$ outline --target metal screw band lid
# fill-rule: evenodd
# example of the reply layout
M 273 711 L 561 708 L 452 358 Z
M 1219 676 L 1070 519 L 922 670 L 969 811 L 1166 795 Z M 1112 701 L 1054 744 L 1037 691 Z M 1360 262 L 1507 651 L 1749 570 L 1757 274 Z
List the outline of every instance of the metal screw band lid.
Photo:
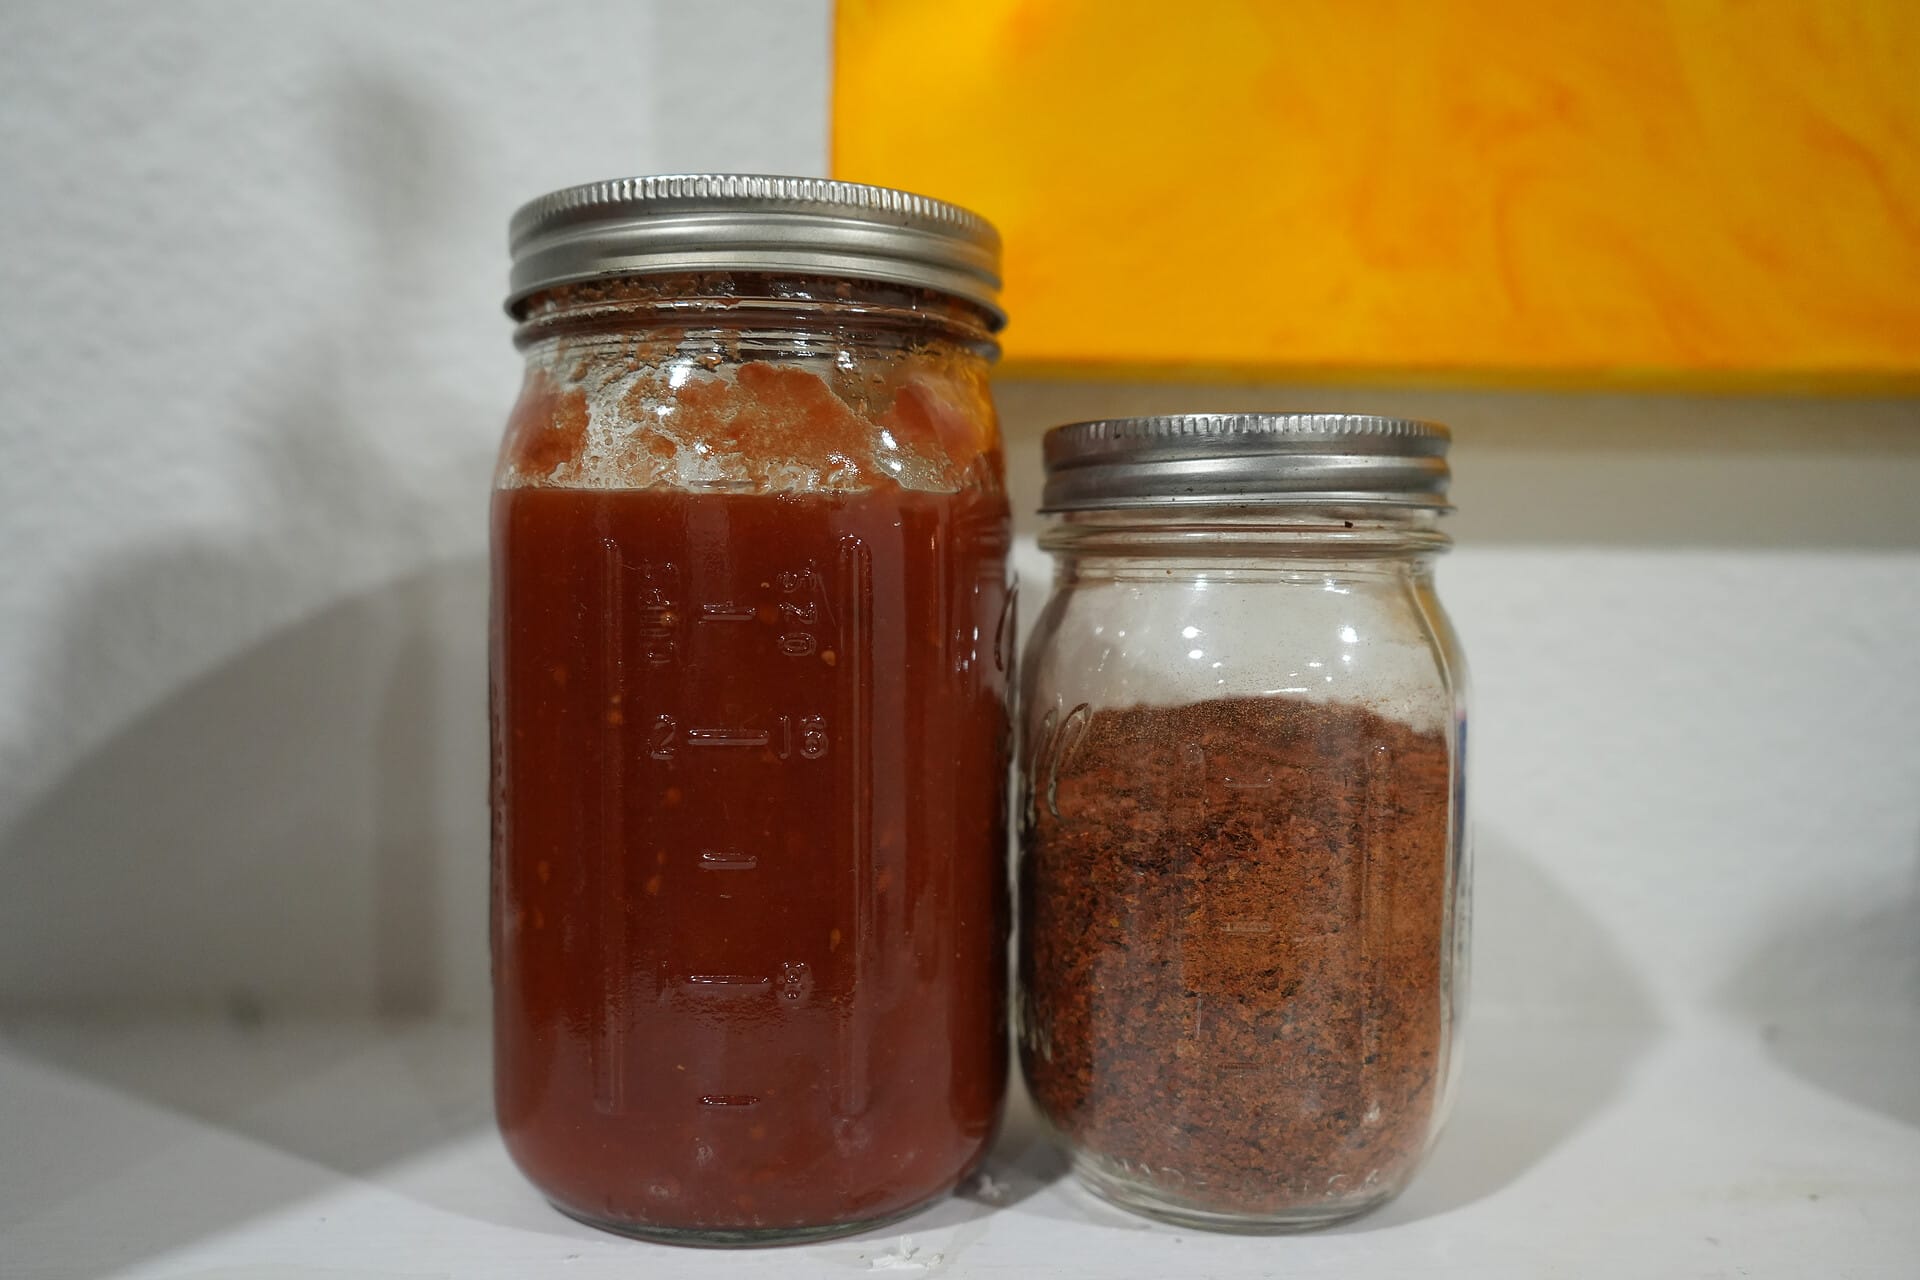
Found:
M 532 294 L 554 286 L 613 276 L 730 270 L 839 276 L 915 286 L 948 294 L 984 307 L 996 329 L 1005 321 L 998 304 L 1000 239 L 990 223 L 965 208 L 887 188 L 813 178 L 723 174 L 632 177 L 566 188 L 535 199 L 516 212 L 510 223 L 510 315 Z
M 1044 437 L 1045 484 L 1041 509 L 1048 513 L 1171 505 L 1261 505 L 1314 502 L 1447 510 L 1449 430 L 1440 424 L 1413 419 L 1370 415 L 1300 412 L 1177 415 L 1079 422 L 1054 428 Z

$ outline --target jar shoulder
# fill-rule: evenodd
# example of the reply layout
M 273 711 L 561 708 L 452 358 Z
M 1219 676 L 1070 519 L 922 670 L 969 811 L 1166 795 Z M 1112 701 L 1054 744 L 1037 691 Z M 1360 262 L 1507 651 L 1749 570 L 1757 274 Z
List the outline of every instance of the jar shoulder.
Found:
M 1085 704 L 1093 708 L 1180 704 L 1225 698 L 1276 697 L 1362 704 L 1419 728 L 1436 727 L 1454 718 L 1466 669 L 1452 628 L 1426 574 L 1415 565 L 1370 567 L 1364 570 L 1267 571 L 1244 574 L 1146 573 L 1060 580 L 1051 592 L 1023 656 L 1023 702 L 1028 718 Z
M 720 359 L 700 344 L 601 340 L 570 345 L 556 342 L 529 351 L 527 376 L 505 433 L 496 478 L 503 488 L 530 484 L 715 489 L 739 492 L 852 492 L 890 486 L 912 491 L 953 492 L 968 488 L 1004 489 L 998 425 L 983 358 L 961 349 L 862 350 L 847 346 L 807 354 L 735 351 Z

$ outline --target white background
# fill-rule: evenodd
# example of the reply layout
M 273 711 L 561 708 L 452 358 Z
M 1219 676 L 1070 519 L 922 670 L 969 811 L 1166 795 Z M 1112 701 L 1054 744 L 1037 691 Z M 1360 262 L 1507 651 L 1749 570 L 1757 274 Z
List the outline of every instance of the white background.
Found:
M 520 373 L 501 307 L 507 214 L 549 187 L 616 174 L 695 169 L 823 172 L 830 43 L 826 4 L 95 3 L 13 3 L 0 20 L 0 658 L 0 1012 L 13 1020 L 215 1015 L 242 1029 L 318 1015 L 431 1014 L 471 1026 L 486 1010 L 485 498 L 493 450 Z M 1695 1026 L 1752 1039 L 1759 1068 L 1849 1114 L 1920 1127 L 1920 572 L 1920 401 L 1003 382 L 1010 465 L 1028 534 L 1043 427 L 1069 418 L 1188 407 L 1378 408 L 1454 424 L 1458 546 L 1440 580 L 1473 664 L 1478 889 L 1475 1017 L 1607 1029 L 1602 1049 L 1565 1058 L 1531 1129 L 1508 1136 L 1514 1175 L 1601 1113 L 1669 1039 Z M 1889 1072 L 1821 1048 L 1835 1031 L 1873 1036 Z M 1028 542 L 1020 557 L 1029 619 L 1044 593 L 1044 563 Z M 1501 1071 L 1497 1031 L 1469 1050 L 1469 1070 Z M 139 1095 L 141 1072 L 90 1072 Z

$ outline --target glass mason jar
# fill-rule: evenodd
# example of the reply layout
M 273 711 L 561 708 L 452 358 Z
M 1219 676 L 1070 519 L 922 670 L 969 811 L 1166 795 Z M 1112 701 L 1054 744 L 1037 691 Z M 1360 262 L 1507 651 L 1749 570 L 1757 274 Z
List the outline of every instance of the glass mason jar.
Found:
M 513 313 L 528 372 L 500 454 L 492 511 L 493 954 L 497 1120 L 519 1167 L 563 1211 L 609 1230 L 693 1243 L 764 1243 L 854 1231 L 906 1213 L 949 1190 L 981 1160 L 999 1116 L 1006 1075 L 1008 508 L 987 368 L 995 354 L 997 237 L 973 214 L 902 193 L 814 180 L 712 176 L 631 180 L 557 192 L 515 218 Z
M 1403 1189 L 1436 1135 L 1448 1104 L 1465 967 L 1467 862 L 1463 841 L 1464 663 L 1430 578 L 1447 480 L 1445 428 L 1401 419 L 1324 414 L 1179 416 L 1077 424 L 1048 433 L 1045 509 L 1059 517 L 1041 540 L 1057 559 L 1055 586 L 1022 661 L 1018 1026 L 1022 1069 L 1038 1108 L 1067 1146 L 1080 1181 L 1117 1205 L 1189 1226 L 1279 1231 L 1323 1225 L 1378 1206 Z

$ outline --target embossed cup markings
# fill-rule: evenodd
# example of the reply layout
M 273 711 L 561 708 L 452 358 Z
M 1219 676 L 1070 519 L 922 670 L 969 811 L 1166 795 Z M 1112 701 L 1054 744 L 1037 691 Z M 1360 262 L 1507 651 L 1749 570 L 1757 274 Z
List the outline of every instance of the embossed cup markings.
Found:
M 809 965 L 802 961 L 786 961 L 781 964 L 778 985 L 779 997 L 790 1002 L 800 1002 L 806 1000 L 813 988 L 813 980 Z
M 616 539 L 605 539 L 612 567 L 619 575 L 636 577 L 642 585 L 636 596 L 632 622 L 645 647 L 645 659 L 652 666 L 678 666 L 686 656 L 685 649 L 694 636 L 689 624 L 751 624 L 767 620 L 760 607 L 749 600 L 730 598 L 702 603 L 689 610 L 681 606 L 685 575 L 674 562 L 629 561 Z M 819 596 L 825 585 L 816 567 L 810 563 L 778 574 L 775 583 L 764 584 L 777 587 L 776 613 L 770 615 L 780 627 L 772 639 L 777 651 L 790 657 L 813 657 L 820 649 L 817 629 L 823 617 Z
M 750 994 L 770 991 L 774 983 L 771 977 L 741 974 L 688 974 L 684 981 L 686 986 L 697 991 L 725 994 Z
M 650 666 L 672 666 L 680 660 L 678 633 L 681 618 L 678 598 L 681 591 L 681 576 L 677 565 L 672 562 L 629 562 L 616 540 L 607 539 L 606 544 L 619 572 L 637 576 L 643 585 L 637 596 L 634 622 L 643 646 L 645 659 Z
M 804 572 L 787 571 L 777 575 L 781 595 L 801 597 L 797 599 L 784 599 L 778 602 L 777 612 L 782 630 L 775 642 L 779 651 L 789 657 L 798 658 L 811 657 L 819 651 L 819 637 L 816 629 L 821 621 L 818 598 L 825 586 L 817 572 L 810 563 Z M 816 598 L 806 598 L 809 593 Z
M 761 1100 L 757 1094 L 707 1094 L 700 1097 L 700 1106 L 723 1109 L 749 1109 L 757 1106 Z
M 638 618 L 656 661 L 680 662 L 749 635 L 743 628 L 770 622 L 768 637 L 775 651 L 787 658 L 812 658 L 857 673 L 866 640 L 861 605 L 871 590 L 866 548 L 854 538 L 841 546 L 841 561 L 853 599 L 848 602 L 849 633 L 835 642 L 836 610 L 827 598 L 828 584 L 812 564 L 780 573 L 763 587 L 774 587 L 771 601 L 733 596 L 682 605 L 685 585 L 676 570 L 646 597 Z M 826 714 L 748 715 L 732 722 L 663 711 L 638 721 L 648 758 L 669 764 L 691 749 L 745 749 L 735 754 L 770 761 L 821 760 L 835 745 Z M 817 978 L 806 960 L 781 961 L 773 972 L 685 972 L 671 983 L 684 999 L 713 1002 L 772 1000 L 784 1010 L 809 1005 Z M 703 872 L 746 872 L 761 867 L 758 853 L 723 843 L 698 847 L 694 865 Z M 758 1093 L 715 1092 L 698 1096 L 699 1107 L 731 1112 L 750 1111 L 763 1101 Z M 865 1106 L 864 1060 L 855 1061 L 843 1084 L 844 1100 L 855 1111 Z M 606 1100 L 616 1110 L 624 1105 L 624 1069 L 612 1062 Z M 730 889 L 747 882 L 721 877 L 716 891 L 722 900 L 733 898 Z M 855 1060 L 868 1037 L 857 1032 L 848 1042 Z M 858 717 L 858 699 L 849 708 Z
M 784 1001 L 797 1002 L 807 1000 L 813 989 L 814 981 L 811 966 L 804 961 L 790 960 L 781 962 L 775 975 L 728 973 L 689 973 L 682 978 L 680 985 L 690 993 L 721 996 L 754 995 L 776 992 Z
M 682 747 L 731 747 L 756 748 L 773 747 L 776 758 L 785 762 L 797 753 L 801 759 L 818 760 L 828 755 L 832 739 L 824 716 L 810 714 L 796 719 L 788 714 L 775 717 L 775 728 L 768 730 L 738 727 L 682 728 L 674 715 L 662 714 L 656 717 L 649 730 L 648 753 L 652 759 L 666 761 L 674 759 Z
M 770 732 L 731 728 L 709 728 L 705 729 L 689 729 L 685 731 L 686 746 L 727 746 L 760 747 L 771 744 L 772 738 Z

